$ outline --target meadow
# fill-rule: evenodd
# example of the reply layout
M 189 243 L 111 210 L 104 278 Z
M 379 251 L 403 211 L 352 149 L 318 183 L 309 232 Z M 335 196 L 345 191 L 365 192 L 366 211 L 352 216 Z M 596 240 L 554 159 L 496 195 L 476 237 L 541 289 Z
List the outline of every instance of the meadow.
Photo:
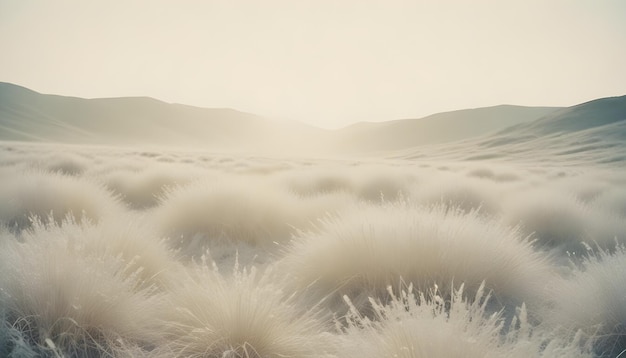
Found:
M 626 347 L 626 247 L 626 173 L 609 165 L 499 160 L 456 160 L 454 156 L 416 159 L 397 156 L 337 157 L 269 156 L 161 149 L 142 149 L 0 142 L 0 318 L 0 355 L 10 357 L 561 357 L 617 357 Z

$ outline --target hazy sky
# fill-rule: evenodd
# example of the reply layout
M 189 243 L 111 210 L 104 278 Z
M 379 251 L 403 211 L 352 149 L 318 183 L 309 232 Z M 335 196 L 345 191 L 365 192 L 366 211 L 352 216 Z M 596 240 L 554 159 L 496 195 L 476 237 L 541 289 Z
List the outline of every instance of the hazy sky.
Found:
M 376 121 L 423 116 L 442 111 L 507 103 L 526 105 L 570 105 L 601 97 L 626 94 L 626 0 L 461 0 L 397 1 L 335 0 L 177 1 L 139 0 L 76 1 L 0 0 L 0 81 L 17 83 L 40 92 L 92 98 L 143 95 L 167 101 L 207 107 L 229 107 L 270 117 L 295 119 L 323 127 L 338 127 L 357 121 Z

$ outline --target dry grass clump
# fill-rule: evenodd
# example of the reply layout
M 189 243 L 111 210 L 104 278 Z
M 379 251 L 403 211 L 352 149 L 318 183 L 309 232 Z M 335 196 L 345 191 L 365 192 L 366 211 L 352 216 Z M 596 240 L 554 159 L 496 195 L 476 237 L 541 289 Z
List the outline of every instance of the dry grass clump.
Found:
M 39 161 L 38 166 L 40 168 L 51 172 L 55 172 L 66 175 L 78 176 L 87 170 L 90 164 L 88 159 L 86 157 L 70 152 L 56 152 L 48 155 Z
M 208 250 L 219 250 L 225 246 L 237 246 L 243 244 L 257 248 L 260 252 L 274 250 L 291 239 L 292 234 L 298 229 L 310 228 L 316 219 L 343 206 L 348 199 L 345 195 L 324 195 L 302 198 L 280 188 L 262 177 L 250 177 L 224 176 L 218 180 L 196 182 L 183 187 L 178 187 L 167 191 L 153 217 L 161 234 L 167 237 L 172 246 L 184 256 L 197 258 Z
M 161 149 L 143 153 L 135 149 L 63 147 L 15 144 L 0 150 L 0 357 L 276 357 L 586 357 L 595 356 L 616 358 L 626 347 L 626 294 L 624 276 L 626 269 L 626 176 L 614 168 L 567 167 L 528 163 L 517 167 L 491 162 L 405 162 L 380 156 L 355 160 L 325 159 L 277 159 L 240 155 L 184 153 Z
M 283 183 L 296 193 L 305 196 L 342 192 L 352 194 L 361 200 L 373 202 L 393 201 L 407 195 L 418 180 L 417 172 L 386 165 L 368 165 L 361 167 L 328 167 L 303 169 L 293 172 L 283 173 L 281 177 Z
M 324 357 L 335 349 L 333 335 L 326 332 L 326 325 L 314 312 L 303 310 L 293 296 L 283 290 L 277 277 L 270 274 L 258 275 L 254 268 L 249 271 L 236 268 L 232 276 L 227 278 L 203 265 L 197 268 L 181 281 L 180 286 L 169 295 L 165 308 L 161 313 L 167 334 L 168 343 L 161 349 L 175 357 L 221 357 L 244 358 L 317 357 Z
M 482 281 L 486 280 L 488 287 L 494 290 L 495 297 L 503 303 L 539 302 L 546 278 L 553 274 L 546 257 L 534 250 L 530 242 L 515 229 L 505 226 L 497 221 L 483 217 L 474 211 L 469 213 L 442 206 L 422 207 L 406 202 L 398 202 L 381 205 L 361 204 L 324 219 L 316 232 L 301 233 L 295 240 L 281 263 L 291 277 L 291 283 L 296 291 L 305 291 L 317 298 L 331 296 L 330 304 L 333 309 L 338 308 L 338 297 L 347 294 L 357 306 L 367 302 L 367 297 L 384 298 L 387 286 L 397 287 L 403 282 L 412 282 L 417 289 L 423 290 L 438 282 L 464 283 L 469 291 L 476 290 Z
M 104 216 L 115 213 L 120 212 L 122 208 L 115 197 L 101 185 L 87 179 L 42 171 L 36 170 L 8 173 L 0 173 L 3 184 L 0 188 L 0 222 L 16 232 L 32 226 L 29 217 L 33 216 L 45 221 L 51 218 L 55 223 L 61 223 L 66 216 L 70 215 L 79 221 L 86 218 L 92 221 L 98 221 Z
M 552 190 L 545 188 L 538 188 L 512 194 L 505 202 L 503 210 L 504 220 L 512 225 L 520 224 L 524 232 L 537 238 L 537 246 L 542 249 L 551 250 L 563 253 L 568 252 L 583 254 L 587 251 L 583 242 L 591 242 L 603 248 L 608 248 L 614 245 L 616 237 L 623 240 L 626 229 L 626 225 L 622 218 L 599 207 L 584 203 L 566 191 Z
M 107 175 L 104 181 L 107 187 L 120 195 L 122 200 L 132 208 L 140 210 L 150 208 L 159 204 L 159 198 L 163 196 L 166 190 L 173 187 L 187 184 L 204 173 L 200 170 L 187 166 L 172 164 L 168 166 L 160 164 L 156 166 L 150 166 L 141 170 L 130 171 L 126 170 L 119 170 Z
M 344 171 L 329 171 L 309 169 L 300 169 L 295 172 L 291 171 L 283 175 L 285 184 L 289 189 L 302 196 L 311 196 L 339 192 L 353 192 L 355 183 Z
M 501 313 L 488 314 L 487 305 L 491 295 L 484 293 L 484 285 L 480 286 L 471 300 L 464 297 L 463 284 L 458 290 L 453 289 L 449 301 L 442 296 L 436 286 L 425 293 L 414 294 L 410 286 L 398 296 L 389 288 L 390 301 L 384 305 L 374 299 L 370 300 L 375 312 L 374 321 L 363 315 L 346 299 L 350 306 L 339 357 L 362 357 L 366 358 L 395 357 L 481 357 L 591 357 L 589 345 L 579 334 L 568 338 L 558 338 L 545 332 L 538 331 L 531 326 L 526 317 L 526 307 L 522 305 L 511 323 L 506 325 Z
M 582 329 L 586 334 L 598 337 L 595 349 L 600 356 L 615 357 L 626 348 L 626 248 L 620 244 L 613 253 L 601 251 L 588 257 L 579 268 L 575 269 L 572 275 L 551 285 L 551 291 L 553 304 L 545 311 L 546 323 L 556 327 L 561 327 L 567 331 Z
M 38 170 L 48 172 L 53 172 L 70 176 L 81 176 L 93 163 L 89 155 L 85 153 L 78 154 L 69 149 L 65 150 L 59 150 L 59 148 L 52 148 L 44 146 L 36 146 L 25 150 L 15 150 L 8 152 L 2 153 L 0 160 L 0 166 L 14 166 L 23 170 L 27 169 L 32 170 Z
M 111 256 L 123 261 L 125 265 L 125 272 L 136 276 L 143 287 L 151 287 L 166 291 L 177 282 L 177 278 L 183 269 L 183 265 L 176 260 L 176 256 L 167 245 L 164 239 L 160 238 L 150 225 L 141 222 L 140 218 L 131 216 L 103 221 L 97 225 L 82 225 L 79 230 L 84 241 L 85 249 L 88 254 Z M 53 234 L 60 229 L 54 228 L 48 228 L 47 232 Z M 38 234 L 45 237 L 44 233 Z
M 363 168 L 356 179 L 356 194 L 362 200 L 370 202 L 379 203 L 387 201 L 391 201 L 400 200 L 408 195 L 418 179 L 416 174 L 410 171 L 400 169 L 392 167 L 384 167 L 380 168 Z
M 413 190 L 412 195 L 415 201 L 426 204 L 439 204 L 459 208 L 466 212 L 480 210 L 482 214 L 500 215 L 502 197 L 504 190 L 503 184 L 497 183 L 489 180 L 464 177 L 457 174 L 452 174 L 444 175 L 438 174 L 429 178 L 422 185 L 418 186 Z
M 36 223 L 32 231 L 25 232 L 18 240 L 5 232 L 0 253 L 0 306 L 4 310 L 3 324 L 9 334 L 3 349 L 12 350 L 11 354 L 21 351 L 31 351 L 43 356 L 78 356 L 82 357 L 123 356 L 128 347 L 151 347 L 159 338 L 155 318 L 157 303 L 161 298 L 152 287 L 144 284 L 141 280 L 140 270 L 132 271 L 129 264 L 119 257 L 113 256 L 108 252 L 89 250 L 79 226 L 68 224 L 50 231 L 41 223 Z

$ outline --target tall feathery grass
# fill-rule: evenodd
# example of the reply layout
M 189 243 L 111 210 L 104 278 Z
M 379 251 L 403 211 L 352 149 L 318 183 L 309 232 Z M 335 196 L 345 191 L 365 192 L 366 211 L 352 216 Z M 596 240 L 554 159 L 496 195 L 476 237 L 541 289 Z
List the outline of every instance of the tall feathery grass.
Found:
M 385 296 L 387 286 L 398 287 L 404 282 L 410 282 L 420 291 L 440 282 L 464 283 L 467 290 L 475 291 L 483 280 L 502 304 L 540 303 L 546 279 L 554 274 L 546 256 L 535 251 L 530 240 L 520 234 L 518 230 L 482 216 L 476 211 L 468 212 L 444 206 L 426 207 L 418 206 L 408 202 L 397 202 L 382 205 L 360 204 L 323 220 L 316 232 L 302 232 L 294 241 L 281 263 L 290 275 L 294 290 L 305 291 L 318 299 L 326 297 L 334 308 L 341 306 L 340 297 L 345 294 L 351 297 L 358 307 L 367 302 L 367 297 L 381 298 Z
M 183 278 L 178 288 L 171 292 L 161 313 L 168 343 L 161 348 L 166 352 L 171 352 L 174 357 L 221 357 L 244 358 L 317 357 L 325 357 L 334 351 L 334 336 L 327 332 L 325 322 L 312 310 L 306 310 L 300 307 L 292 294 L 284 290 L 280 283 L 280 277 L 269 273 L 258 275 L 255 269 L 248 270 L 235 267 L 234 272 L 230 277 L 226 277 L 203 264 L 190 270 L 189 275 Z
M 626 230 L 626 220 L 608 206 L 585 203 L 567 191 L 549 190 L 542 187 L 514 193 L 505 201 L 503 212 L 504 220 L 512 225 L 520 224 L 524 232 L 534 235 L 537 239 L 539 248 L 558 252 L 562 255 L 566 252 L 584 254 L 586 250 L 585 241 L 606 249 L 614 245 L 616 238 L 624 241 Z
M 316 219 L 345 205 L 349 198 L 343 195 L 322 195 L 303 198 L 281 188 L 263 178 L 244 178 L 236 176 L 227 176 L 217 180 L 200 180 L 189 185 L 168 189 L 152 216 L 157 224 L 158 230 L 182 256 L 196 259 L 208 250 L 213 252 L 212 257 L 216 259 L 216 252 L 228 252 L 230 247 L 245 251 L 255 249 L 261 256 L 268 252 L 272 252 L 284 245 L 298 229 L 311 228 Z M 229 255 L 232 259 L 234 253 L 232 249 Z M 233 263 L 231 258 L 229 265 Z
M 356 197 L 360 200 L 371 202 L 378 202 L 382 200 L 393 201 L 409 194 L 418 181 L 421 173 L 403 168 L 377 165 L 364 165 L 347 168 L 343 166 L 324 168 L 302 168 L 282 174 L 279 179 L 290 189 L 296 193 L 306 197 L 339 192 L 348 193 Z
M 589 336 L 597 336 L 597 342 L 595 348 L 596 353 L 603 357 L 614 357 L 626 349 L 626 248 L 619 244 L 613 253 L 601 250 L 584 260 L 581 266 L 574 270 L 570 276 L 553 284 L 551 290 L 553 304 L 549 306 L 544 315 L 547 323 L 551 325 L 569 331 L 581 329 Z
M 169 188 L 184 185 L 200 177 L 208 175 L 208 172 L 189 166 L 171 164 L 167 165 L 160 164 L 150 166 L 137 170 L 117 170 L 106 174 L 103 181 L 113 192 L 119 194 L 122 200 L 132 208 L 139 210 L 150 208 L 159 205 L 159 200 Z
M 0 168 L 0 356 L 15 357 L 336 357 L 612 357 L 626 349 L 624 328 L 626 204 L 624 193 L 625 175 L 618 170 L 587 168 L 566 169 L 510 162 L 502 167 L 491 162 L 422 163 L 376 158 L 352 160 L 294 160 L 153 150 L 67 148 L 53 150 L 47 145 L 29 146 L 17 143 L 3 146 Z
M 389 288 L 390 302 L 384 303 L 370 298 L 375 314 L 373 319 L 361 314 L 346 295 L 345 299 L 350 308 L 346 318 L 347 324 L 343 329 L 341 351 L 338 357 L 362 357 L 366 358 L 401 357 L 495 357 L 591 357 L 590 342 L 579 334 L 561 337 L 535 328 L 529 323 L 525 306 L 518 308 L 516 316 L 509 324 L 505 323 L 501 312 L 489 313 L 487 306 L 491 297 L 485 290 L 485 285 L 480 285 L 471 299 L 466 298 L 463 284 L 457 289 L 452 289 L 448 299 L 440 292 L 436 286 L 424 292 L 414 293 L 413 287 L 409 286 L 396 292 Z
M 36 217 L 44 221 L 50 219 L 57 223 L 61 223 L 66 216 L 71 215 L 77 220 L 88 219 L 92 221 L 98 221 L 103 217 L 123 210 L 117 198 L 100 184 L 94 181 L 83 178 L 38 170 L 26 170 L 14 172 L 0 172 L 2 183 L 0 187 L 0 222 L 13 230 L 19 231 L 31 226 L 30 217 Z
M 131 264 L 121 258 L 106 251 L 89 250 L 87 240 L 80 226 L 69 224 L 49 230 L 44 223 L 36 223 L 34 227 L 17 239 L 4 231 L 0 253 L 0 304 L 4 312 L 4 324 L 10 334 L 4 349 L 15 355 L 17 351 L 32 351 L 37 355 L 79 357 L 122 356 L 127 347 L 152 346 L 157 341 L 159 332 L 155 317 L 157 304 L 161 298 L 152 286 L 143 284 L 139 273 L 140 269 L 130 270 Z

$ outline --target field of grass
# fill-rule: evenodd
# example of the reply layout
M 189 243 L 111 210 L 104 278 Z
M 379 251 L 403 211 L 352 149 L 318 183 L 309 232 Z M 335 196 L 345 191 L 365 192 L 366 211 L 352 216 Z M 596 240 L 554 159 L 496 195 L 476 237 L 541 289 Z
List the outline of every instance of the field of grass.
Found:
M 561 165 L 546 161 L 471 160 L 386 157 L 348 158 L 278 157 L 167 150 L 141 150 L 1 142 L 0 153 L 0 356 L 15 357 L 388 357 L 617 357 L 626 347 L 626 175 L 623 170 L 605 165 Z

